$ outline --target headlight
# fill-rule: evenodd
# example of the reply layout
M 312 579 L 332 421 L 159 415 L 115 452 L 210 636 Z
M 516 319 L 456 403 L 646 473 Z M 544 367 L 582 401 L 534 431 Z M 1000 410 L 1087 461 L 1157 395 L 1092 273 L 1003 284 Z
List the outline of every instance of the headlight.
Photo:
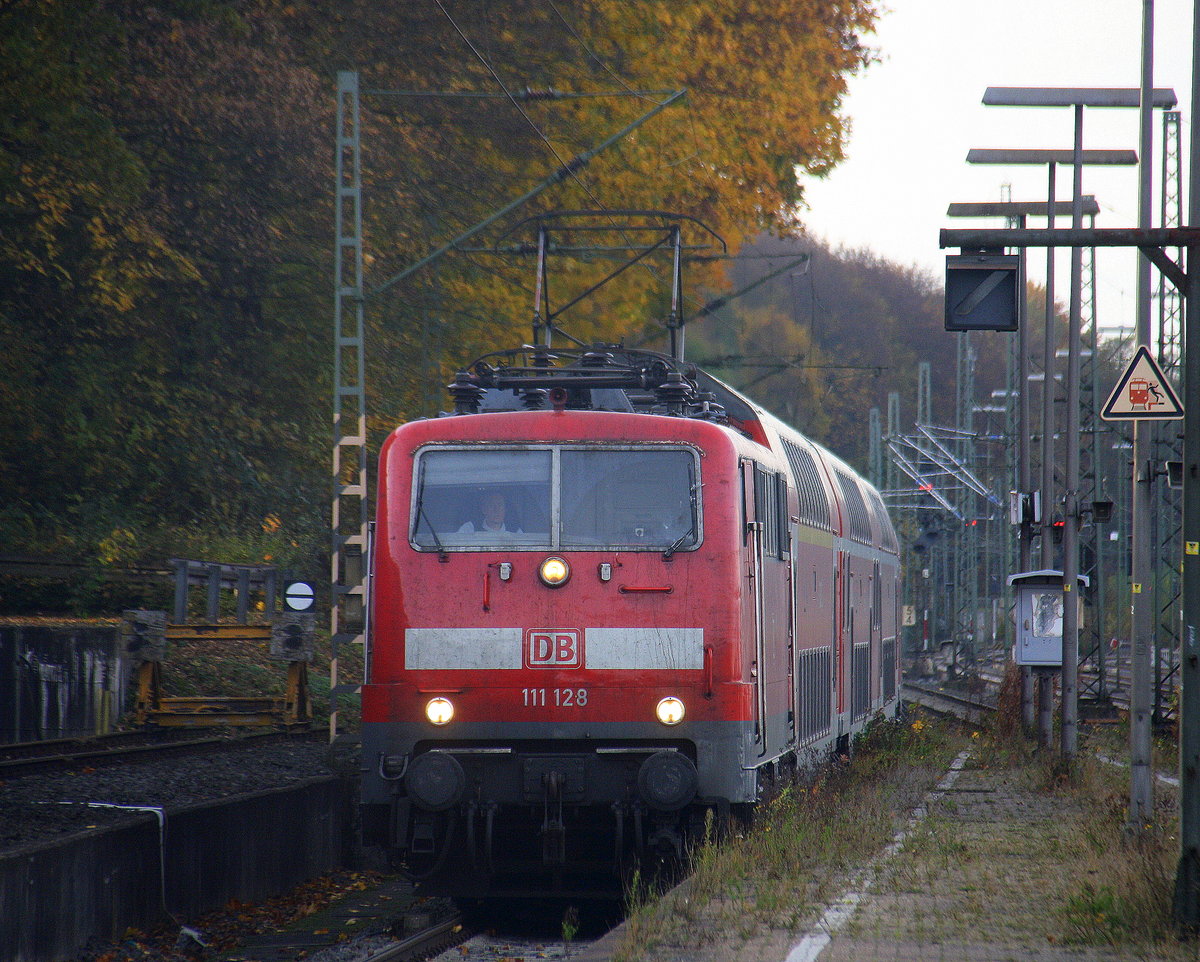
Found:
M 570 568 L 566 561 L 559 557 L 552 556 L 544 560 L 539 567 L 539 576 L 545 585 L 552 587 L 557 587 L 566 583 L 570 576 Z
M 429 721 L 435 725 L 441 726 L 450 722 L 453 718 L 454 708 L 450 700 L 443 697 L 435 697 L 428 702 L 425 708 L 425 712 Z
M 685 708 L 683 703 L 678 697 L 670 696 L 660 700 L 656 707 L 656 714 L 659 721 L 665 725 L 672 726 L 679 724 L 683 720 L 685 713 Z

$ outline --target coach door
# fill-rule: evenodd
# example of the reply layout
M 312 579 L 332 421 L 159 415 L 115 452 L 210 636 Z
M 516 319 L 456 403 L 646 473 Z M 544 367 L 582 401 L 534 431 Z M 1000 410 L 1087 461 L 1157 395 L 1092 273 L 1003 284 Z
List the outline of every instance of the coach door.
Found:
M 789 549 L 787 577 L 788 623 L 789 642 L 787 647 L 788 661 L 788 688 L 792 702 L 790 714 L 791 746 L 797 746 L 802 739 L 802 691 L 804 687 L 804 676 L 798 670 L 799 644 L 799 608 L 797 596 L 799 572 L 797 562 L 797 553 L 799 545 L 799 525 L 789 519 L 788 527 Z
M 834 636 L 833 640 L 834 656 L 834 702 L 836 706 L 836 715 L 841 716 L 845 711 L 845 686 L 846 664 L 853 628 L 853 612 L 849 560 L 846 552 L 839 550 L 837 554 L 837 561 L 834 594 Z
M 744 554 L 749 584 L 749 612 L 743 614 L 744 620 L 748 614 L 750 622 L 746 639 L 753 643 L 750 673 L 753 687 L 755 738 L 759 756 L 765 755 L 767 748 L 767 721 L 765 675 L 767 665 L 765 631 L 763 568 L 763 522 L 757 515 L 755 491 L 755 462 L 745 459 L 741 464 L 742 478 L 744 530 Z

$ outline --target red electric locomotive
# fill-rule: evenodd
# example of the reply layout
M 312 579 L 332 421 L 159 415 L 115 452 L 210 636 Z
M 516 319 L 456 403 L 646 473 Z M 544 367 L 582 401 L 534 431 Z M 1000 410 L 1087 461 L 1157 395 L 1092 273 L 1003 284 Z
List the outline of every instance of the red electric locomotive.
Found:
M 363 694 L 363 830 L 366 841 L 391 851 L 430 891 L 470 897 L 607 891 L 640 856 L 680 853 L 713 810 L 718 817 L 754 805 L 774 776 L 845 745 L 874 716 L 894 713 L 898 703 L 898 560 L 895 534 L 879 494 L 845 464 L 720 382 L 665 355 L 604 347 L 585 352 L 508 352 L 482 360 L 453 384 L 456 414 L 404 424 L 382 446 L 373 550 L 368 665 Z

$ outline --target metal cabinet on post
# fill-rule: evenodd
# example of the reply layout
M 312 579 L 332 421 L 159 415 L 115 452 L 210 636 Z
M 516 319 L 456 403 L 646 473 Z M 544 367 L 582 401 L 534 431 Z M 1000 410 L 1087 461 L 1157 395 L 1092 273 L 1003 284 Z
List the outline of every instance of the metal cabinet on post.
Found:
M 1038 668 L 1061 668 L 1064 602 L 1070 593 L 1064 590 L 1063 572 L 1052 568 L 1014 574 L 1008 578 L 1008 585 L 1014 586 L 1016 594 L 1016 628 L 1013 655 L 1016 665 Z M 1086 588 L 1090 583 L 1086 575 L 1078 575 L 1080 587 Z M 1078 589 L 1074 592 L 1076 605 L 1082 604 Z

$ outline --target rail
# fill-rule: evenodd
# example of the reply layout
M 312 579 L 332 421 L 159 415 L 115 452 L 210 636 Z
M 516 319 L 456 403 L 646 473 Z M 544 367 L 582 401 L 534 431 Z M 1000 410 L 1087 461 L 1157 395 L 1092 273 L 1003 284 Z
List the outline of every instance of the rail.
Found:
M 137 731 L 115 733 L 88 739 L 65 739 L 46 742 L 19 743 L 0 747 L 0 779 L 17 777 L 84 766 L 99 767 L 147 759 L 162 758 L 212 751 L 245 744 L 250 740 L 258 742 L 308 736 L 308 732 L 286 733 L 273 731 L 255 732 L 236 737 L 170 738 L 166 732 L 155 735 Z
M 907 700 L 918 704 L 939 714 L 952 715 L 970 723 L 979 723 L 995 714 L 996 706 L 990 702 L 961 693 L 947 691 L 943 689 L 912 682 L 905 682 L 902 687 L 902 696 Z
M 412 935 L 394 944 L 383 948 L 368 956 L 363 962 L 414 962 L 419 959 L 426 959 L 462 943 L 473 936 L 475 932 L 467 926 L 463 916 L 457 913 L 449 918 Z

